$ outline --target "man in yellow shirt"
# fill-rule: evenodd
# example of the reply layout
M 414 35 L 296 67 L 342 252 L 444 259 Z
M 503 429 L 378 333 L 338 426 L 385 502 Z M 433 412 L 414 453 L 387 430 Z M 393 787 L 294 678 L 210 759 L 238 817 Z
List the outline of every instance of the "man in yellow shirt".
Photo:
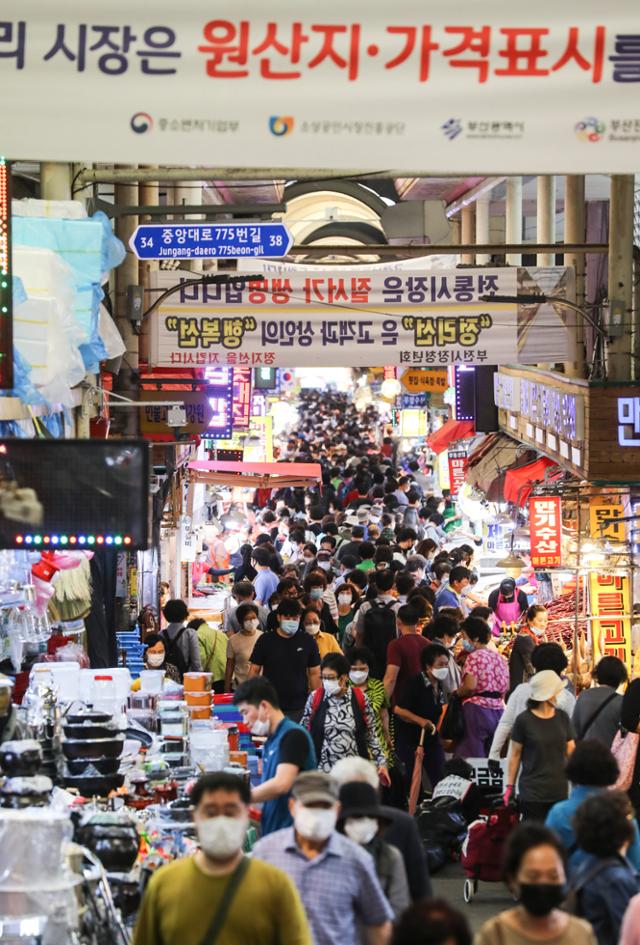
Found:
M 291 879 L 280 869 L 259 860 L 244 858 L 242 850 L 248 823 L 249 786 L 241 779 L 223 772 L 204 775 L 193 788 L 191 796 L 200 848 L 194 856 L 176 861 L 162 868 L 152 877 L 146 890 L 133 939 L 133 945 L 201 945 L 214 939 L 216 945 L 312 945 L 312 938 L 300 897 Z M 217 937 L 213 938 L 215 924 L 220 928 Z M 231 899 L 227 890 L 231 887 L 235 891 Z M 221 908 L 226 897 L 226 909 Z
M 343 653 L 335 637 L 330 633 L 321 630 L 321 622 L 319 614 L 316 610 L 310 608 L 304 611 L 302 618 L 303 629 L 312 636 L 317 644 L 321 660 L 329 653 L 334 652 Z

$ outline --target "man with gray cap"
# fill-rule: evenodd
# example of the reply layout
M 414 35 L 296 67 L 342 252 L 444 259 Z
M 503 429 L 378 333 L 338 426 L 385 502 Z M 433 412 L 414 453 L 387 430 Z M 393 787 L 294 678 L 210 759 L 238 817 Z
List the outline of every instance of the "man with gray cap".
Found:
M 293 785 L 290 807 L 295 826 L 271 834 L 258 842 L 253 851 L 254 856 L 280 868 L 290 876 L 299 891 L 317 945 L 349 945 L 358 941 L 358 924 L 363 925 L 368 945 L 387 945 L 391 937 L 393 913 L 379 883 L 372 857 L 357 844 L 336 831 L 339 809 L 337 781 L 322 772 L 308 771 L 300 774 Z

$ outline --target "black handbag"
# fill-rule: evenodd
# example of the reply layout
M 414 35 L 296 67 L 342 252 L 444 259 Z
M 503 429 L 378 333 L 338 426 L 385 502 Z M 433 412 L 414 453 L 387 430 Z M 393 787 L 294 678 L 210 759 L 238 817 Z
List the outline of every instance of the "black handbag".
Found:
M 463 703 L 459 696 L 453 695 L 448 704 L 447 709 L 440 727 L 440 735 L 443 740 L 448 741 L 459 741 L 465 736 L 465 725 L 463 711 Z

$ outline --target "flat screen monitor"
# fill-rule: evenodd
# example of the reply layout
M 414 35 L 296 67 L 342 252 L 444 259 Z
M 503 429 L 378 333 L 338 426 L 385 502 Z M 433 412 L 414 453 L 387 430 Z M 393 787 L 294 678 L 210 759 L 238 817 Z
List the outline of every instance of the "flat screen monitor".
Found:
M 0 548 L 78 548 L 93 549 L 108 547 L 123 551 L 147 548 L 149 525 L 149 445 L 140 440 L 108 440 L 0 439 Z

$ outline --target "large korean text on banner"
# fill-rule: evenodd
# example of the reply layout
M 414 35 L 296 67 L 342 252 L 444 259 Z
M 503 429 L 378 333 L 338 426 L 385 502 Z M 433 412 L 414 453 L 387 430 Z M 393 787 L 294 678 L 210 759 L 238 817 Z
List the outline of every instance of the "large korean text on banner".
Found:
M 372 366 L 386 364 L 401 367 L 443 368 L 452 364 L 467 365 L 538 361 L 553 337 L 557 357 L 568 351 L 569 333 L 562 318 L 539 328 L 528 307 L 514 303 L 524 269 L 443 270 L 435 272 L 390 274 L 378 272 L 344 275 L 338 268 L 329 270 L 310 269 L 284 276 L 271 276 L 203 285 L 183 284 L 152 313 L 150 332 L 150 360 L 154 366 L 173 367 L 241 366 L 264 367 Z M 176 274 L 161 271 L 153 275 L 156 289 L 163 290 L 177 285 Z
M 637 5 L 629 0 L 584 0 L 578 5 L 539 0 L 534 4 L 443 0 L 354 3 L 326 0 L 322 4 L 221 0 L 209 5 L 197 0 L 114 0 L 106 5 L 103 0 L 4 0 L 0 12 L 0 81 L 5 92 L 0 105 L 4 154 L 15 159 L 197 165 L 323 168 L 428 170 L 432 173 L 634 173 L 638 167 L 640 130 Z

